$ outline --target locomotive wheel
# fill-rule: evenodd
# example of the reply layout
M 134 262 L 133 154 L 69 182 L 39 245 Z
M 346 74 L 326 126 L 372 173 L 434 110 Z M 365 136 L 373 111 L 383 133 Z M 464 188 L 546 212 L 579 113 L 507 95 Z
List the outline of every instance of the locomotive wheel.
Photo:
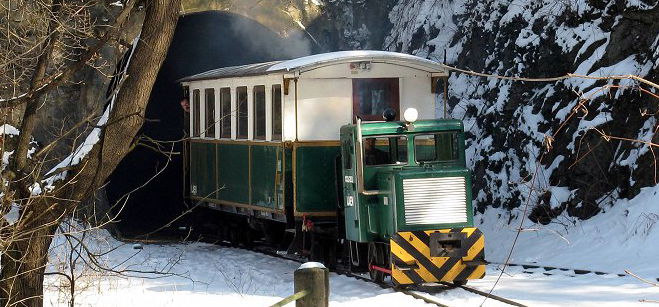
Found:
M 377 244 L 372 242 L 368 244 L 368 266 L 369 274 L 372 280 L 376 282 L 381 283 L 384 281 L 385 273 L 371 268 L 371 264 L 380 267 L 384 267 L 384 254 L 382 248 Z
M 357 243 L 353 245 L 354 241 L 347 241 L 346 239 L 345 244 L 347 260 L 349 267 L 349 271 L 353 273 L 361 273 L 368 272 L 368 243 Z

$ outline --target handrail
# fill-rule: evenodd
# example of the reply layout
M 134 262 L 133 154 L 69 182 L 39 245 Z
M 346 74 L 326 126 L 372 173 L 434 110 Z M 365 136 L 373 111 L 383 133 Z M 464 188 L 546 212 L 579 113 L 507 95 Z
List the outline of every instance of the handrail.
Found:
M 294 301 L 296 301 L 304 297 L 310 293 L 310 291 L 306 290 L 302 290 L 285 298 L 279 302 L 272 305 L 269 307 L 281 307 Z

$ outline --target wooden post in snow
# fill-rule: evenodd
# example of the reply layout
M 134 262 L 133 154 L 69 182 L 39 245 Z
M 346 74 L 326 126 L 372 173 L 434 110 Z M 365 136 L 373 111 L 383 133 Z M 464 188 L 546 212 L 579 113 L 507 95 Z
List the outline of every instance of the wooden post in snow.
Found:
M 301 265 L 294 273 L 294 292 L 297 293 L 301 291 L 307 290 L 308 294 L 296 301 L 296 307 L 328 307 L 329 301 L 329 271 L 323 264 L 316 262 L 308 262 Z

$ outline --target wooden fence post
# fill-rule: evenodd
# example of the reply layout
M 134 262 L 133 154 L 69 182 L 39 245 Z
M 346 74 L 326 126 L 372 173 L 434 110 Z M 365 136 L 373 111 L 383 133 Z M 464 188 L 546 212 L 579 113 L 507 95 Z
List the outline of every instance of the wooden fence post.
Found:
M 328 307 L 329 301 L 329 271 L 323 264 L 316 262 L 308 262 L 301 265 L 294 273 L 294 292 L 297 293 L 304 290 L 309 291 L 309 294 L 301 298 L 296 301 L 296 307 Z

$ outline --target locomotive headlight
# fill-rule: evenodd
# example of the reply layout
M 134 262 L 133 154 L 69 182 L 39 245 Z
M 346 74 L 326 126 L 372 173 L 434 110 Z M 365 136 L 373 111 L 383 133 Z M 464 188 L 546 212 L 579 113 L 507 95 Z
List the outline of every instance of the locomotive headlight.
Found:
M 403 116 L 404 120 L 409 123 L 414 123 L 418 118 L 418 111 L 414 108 L 409 108 L 405 110 Z

